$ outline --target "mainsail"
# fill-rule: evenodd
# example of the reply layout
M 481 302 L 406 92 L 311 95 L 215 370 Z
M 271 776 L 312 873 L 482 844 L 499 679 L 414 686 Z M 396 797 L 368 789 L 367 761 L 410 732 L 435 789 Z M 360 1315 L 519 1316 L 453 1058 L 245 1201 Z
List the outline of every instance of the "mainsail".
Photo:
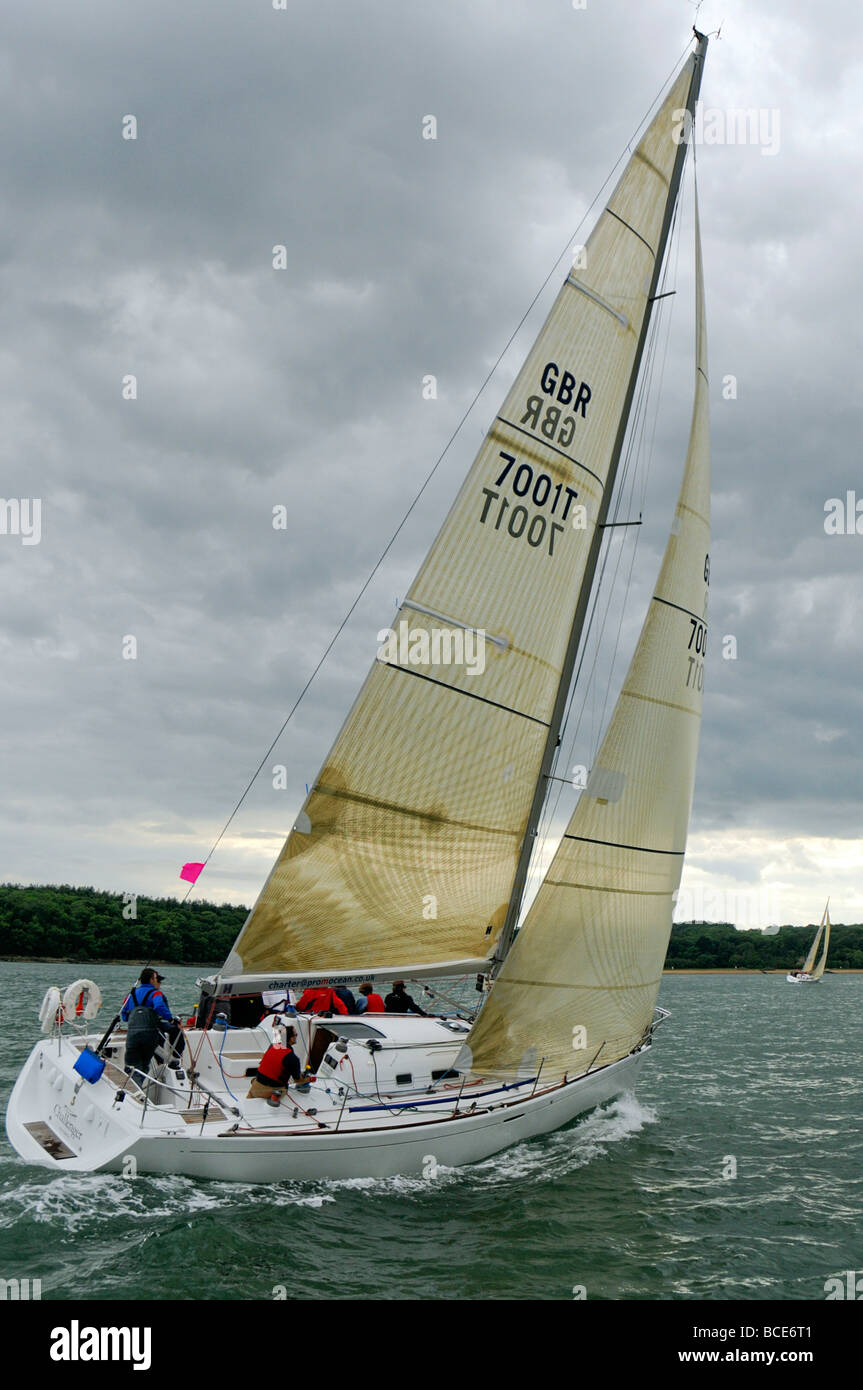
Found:
M 803 973 L 809 974 L 813 979 L 821 979 L 825 970 L 830 931 L 829 906 L 829 901 L 823 913 L 821 922 L 803 967 Z M 818 952 L 823 938 L 823 951 L 818 959 Z
M 696 57 L 685 62 L 618 183 L 585 248 L 582 265 L 570 273 L 498 414 L 380 652 L 226 964 L 225 971 L 335 971 L 484 958 L 493 947 L 506 917 L 562 683 L 573 623 L 636 362 L 678 151 L 671 133 L 690 95 Z M 483 666 L 451 658 L 482 638 Z
M 653 1016 L 681 873 L 693 790 L 702 701 L 709 563 L 709 455 L 707 353 L 700 237 L 696 205 L 696 354 L 695 399 L 684 477 L 659 578 L 625 682 L 592 771 L 545 878 L 471 1034 L 463 1062 L 477 1074 L 509 1078 L 541 1071 L 544 1081 L 572 1077 L 625 1056 L 640 1042 Z

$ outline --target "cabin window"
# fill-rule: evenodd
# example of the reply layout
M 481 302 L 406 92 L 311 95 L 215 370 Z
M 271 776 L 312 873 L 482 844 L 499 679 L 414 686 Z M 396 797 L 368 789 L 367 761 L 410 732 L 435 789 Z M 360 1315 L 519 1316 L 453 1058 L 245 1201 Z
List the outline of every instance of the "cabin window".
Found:
M 374 1038 L 383 1038 L 387 1035 L 382 1031 L 364 1023 L 344 1023 L 339 1019 L 328 1019 L 328 1029 L 336 1035 L 348 1040 Z
M 408 1073 L 402 1073 L 396 1075 L 395 1079 L 397 1084 L 402 1085 L 408 1085 L 412 1084 L 412 1074 Z
M 433 1070 L 431 1073 L 431 1078 L 433 1082 L 448 1078 L 457 1078 L 460 1074 L 456 1069 L 446 1069 L 444 1070 Z

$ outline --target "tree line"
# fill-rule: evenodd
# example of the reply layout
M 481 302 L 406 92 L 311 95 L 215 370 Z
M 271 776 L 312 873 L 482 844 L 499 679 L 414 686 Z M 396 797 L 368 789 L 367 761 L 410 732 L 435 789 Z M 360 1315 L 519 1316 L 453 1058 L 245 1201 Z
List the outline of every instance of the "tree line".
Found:
M 731 924 L 702 923 L 674 925 L 665 964 L 667 969 L 792 969 L 801 967 L 817 930 L 817 923 L 805 927 L 783 926 L 773 935 L 757 930 L 739 930 Z M 827 969 L 863 969 L 863 925 L 831 925 Z
M 24 886 L 0 884 L 0 957 L 75 959 L 84 962 L 135 960 L 219 967 L 225 959 L 249 911 L 247 907 L 141 896 L 130 902 L 125 895 L 66 885 Z M 684 969 L 791 969 L 802 965 L 817 926 L 784 926 L 770 936 L 756 930 L 738 930 L 732 924 L 699 923 L 674 925 L 665 968 Z M 863 968 L 863 925 L 833 925 L 827 969 Z
M 175 964 L 222 965 L 248 913 L 248 908 L 141 895 L 128 902 L 128 896 L 68 885 L 20 886 L 0 884 L 0 957 L 44 957 L 94 962 L 114 960 L 150 960 Z

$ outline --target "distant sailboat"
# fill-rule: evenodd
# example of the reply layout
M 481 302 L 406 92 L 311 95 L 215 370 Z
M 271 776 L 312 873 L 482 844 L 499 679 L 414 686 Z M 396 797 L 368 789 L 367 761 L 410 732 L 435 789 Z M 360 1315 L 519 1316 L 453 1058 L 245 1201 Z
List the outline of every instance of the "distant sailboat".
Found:
M 800 983 L 815 982 L 821 979 L 825 969 L 830 935 L 829 898 L 811 947 L 801 970 L 789 972 L 786 978 L 789 983 Z M 819 958 L 818 954 L 823 938 L 823 947 Z
M 696 32 L 696 49 L 677 72 L 532 346 L 398 615 L 412 631 L 410 650 L 381 649 L 220 975 L 202 981 L 196 1026 L 186 1030 L 184 1070 L 171 1072 L 157 1052 L 149 1071 L 125 1072 L 125 1033 L 112 1025 L 100 1040 L 51 999 L 42 1008 L 46 1040 L 36 1045 L 13 1091 L 6 1122 L 12 1144 L 27 1160 L 66 1170 L 120 1169 L 131 1157 L 139 1170 L 251 1181 L 425 1173 L 486 1158 L 520 1140 L 556 1129 L 632 1087 L 664 1011 L 655 1008 L 687 839 L 702 707 L 709 566 L 709 450 L 707 348 L 699 219 L 696 199 L 694 405 L 683 479 L 663 560 L 638 643 L 595 763 L 535 902 L 518 930 L 532 852 L 549 790 L 603 539 L 634 402 L 678 197 L 687 146 L 708 40 Z M 475 974 L 482 988 L 477 1020 L 395 1013 L 332 1014 L 331 987 Z M 326 985 L 327 1015 L 288 1008 L 311 1079 L 265 1099 L 247 1080 L 279 1032 L 273 1002 L 313 984 Z M 450 642 L 482 634 L 488 655 L 482 676 L 435 655 L 441 632 Z

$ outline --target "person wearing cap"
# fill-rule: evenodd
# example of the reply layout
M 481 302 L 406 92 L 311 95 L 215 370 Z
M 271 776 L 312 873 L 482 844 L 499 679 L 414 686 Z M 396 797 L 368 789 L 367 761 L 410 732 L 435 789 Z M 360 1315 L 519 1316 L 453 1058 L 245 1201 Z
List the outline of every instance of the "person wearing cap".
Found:
M 158 1039 L 156 1035 L 160 1034 L 171 1045 L 171 1059 L 168 1065 L 174 1070 L 179 1070 L 184 1041 L 180 1023 L 172 1015 L 165 995 L 159 987 L 164 979 L 153 967 L 145 967 L 141 972 L 138 982 L 127 995 L 120 1012 L 121 1021 L 137 1025 L 132 1031 L 144 1034 L 148 1032 L 153 1036 L 153 1047 L 150 1051 L 150 1057 Z M 149 1014 L 153 1026 L 149 1029 L 141 1026 L 146 1024 L 145 1012 Z M 141 1039 L 144 1051 L 146 1047 L 143 1035 Z M 133 1011 L 142 1010 L 132 1019 Z M 138 1061 L 138 1069 L 144 1070 Z M 127 1054 L 131 1050 L 127 1043 Z

